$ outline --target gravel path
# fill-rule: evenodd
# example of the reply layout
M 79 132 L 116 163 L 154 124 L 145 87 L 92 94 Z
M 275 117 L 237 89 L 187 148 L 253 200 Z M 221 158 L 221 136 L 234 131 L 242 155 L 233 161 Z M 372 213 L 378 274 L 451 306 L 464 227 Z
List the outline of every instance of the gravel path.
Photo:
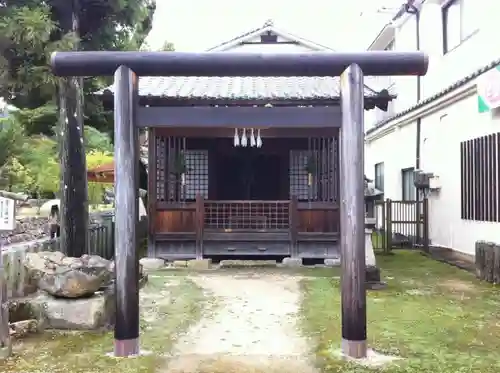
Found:
M 205 317 L 178 341 L 173 351 L 173 357 L 167 367 L 166 373 L 229 373 L 234 372 L 245 373 L 249 372 L 312 373 L 316 372 L 313 366 L 310 352 L 312 345 L 300 334 L 297 323 L 300 298 L 299 277 L 266 274 L 261 276 L 254 274 L 220 274 L 192 277 L 196 284 L 214 295 L 218 303 L 218 307 L 212 314 Z

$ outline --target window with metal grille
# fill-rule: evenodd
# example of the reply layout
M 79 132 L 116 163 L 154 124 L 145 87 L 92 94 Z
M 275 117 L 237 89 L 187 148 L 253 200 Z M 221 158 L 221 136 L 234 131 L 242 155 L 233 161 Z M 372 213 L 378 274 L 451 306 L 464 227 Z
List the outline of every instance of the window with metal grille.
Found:
M 375 185 L 375 188 L 381 191 L 384 191 L 384 164 L 385 163 L 382 162 L 375 164 L 375 171 L 374 169 L 375 177 L 374 181 Z
M 500 208 L 499 204 L 500 190 L 500 163 L 499 159 L 500 153 L 500 133 L 496 133 L 461 142 L 460 147 L 461 169 L 461 218 L 465 220 L 500 222 Z
M 402 200 L 405 201 L 412 201 L 416 200 L 416 189 L 414 185 L 414 169 L 413 167 L 411 168 L 407 168 L 402 170 Z

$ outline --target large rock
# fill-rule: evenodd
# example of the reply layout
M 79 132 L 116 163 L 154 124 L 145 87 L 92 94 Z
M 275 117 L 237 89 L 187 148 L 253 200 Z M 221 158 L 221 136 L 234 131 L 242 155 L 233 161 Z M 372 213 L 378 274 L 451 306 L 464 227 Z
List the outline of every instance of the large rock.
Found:
M 139 262 L 142 267 L 145 271 L 153 271 L 161 269 L 165 267 L 165 260 L 158 258 L 144 257 L 139 260 Z
M 9 316 L 9 329 L 11 337 L 15 339 L 22 338 L 29 334 L 37 333 L 43 330 L 44 326 L 42 314 L 43 314 L 43 310 L 38 306 L 31 304 L 29 300 L 31 298 L 24 298 L 17 300 L 12 300 L 8 302 Z
M 42 322 L 46 328 L 64 330 L 93 330 L 108 327 L 114 324 L 115 312 L 115 298 L 113 292 L 109 291 L 95 293 L 91 298 L 73 299 L 55 298 L 47 294 L 41 293 L 30 301 L 34 308 L 42 309 Z
M 85 255 L 80 258 L 66 257 L 62 252 L 39 252 L 37 253 L 27 253 L 24 264 L 29 275 L 35 282 L 39 288 L 56 297 L 67 298 L 75 298 L 86 297 L 91 295 L 111 282 L 113 275 L 113 263 L 98 256 L 93 256 Z

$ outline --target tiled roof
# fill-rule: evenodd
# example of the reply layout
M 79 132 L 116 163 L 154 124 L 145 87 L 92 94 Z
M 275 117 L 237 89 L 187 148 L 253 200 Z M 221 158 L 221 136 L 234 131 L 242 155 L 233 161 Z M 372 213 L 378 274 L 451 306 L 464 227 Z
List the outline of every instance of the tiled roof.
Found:
M 263 99 L 288 100 L 338 99 L 340 94 L 339 78 L 325 77 L 141 77 L 139 81 L 139 95 L 145 97 L 171 98 L 201 100 L 221 99 L 234 100 L 259 100 Z M 368 87 L 365 87 L 365 97 L 376 97 L 378 93 Z M 113 86 L 99 93 L 109 94 L 113 92 Z
M 228 101 L 249 100 L 288 100 L 292 101 L 311 100 L 337 100 L 340 96 L 340 85 L 339 78 L 325 77 L 141 77 L 139 81 L 139 93 L 140 97 L 200 100 L 224 100 Z M 284 31 L 277 30 L 271 22 L 267 22 L 261 27 L 250 31 L 210 49 L 211 50 L 224 50 L 235 42 L 243 41 L 258 33 L 272 31 L 318 51 L 333 51 L 328 48 Z M 365 97 L 377 98 L 377 104 L 384 106 L 384 99 L 388 101 L 394 97 L 382 97 L 377 91 L 369 87 L 376 86 L 375 81 L 370 77 L 365 77 Z M 114 92 L 112 86 L 96 94 L 109 94 Z M 375 103 L 371 102 L 365 107 L 369 110 Z
M 403 116 L 410 113 L 415 110 L 428 104 L 437 99 L 462 86 L 475 79 L 484 73 L 497 66 L 500 65 L 500 58 L 493 61 L 487 65 L 482 67 L 470 74 L 459 80 L 437 93 L 398 113 L 390 117 L 379 122 L 373 127 L 368 130 L 365 134 L 370 134 L 384 126 L 393 120 Z

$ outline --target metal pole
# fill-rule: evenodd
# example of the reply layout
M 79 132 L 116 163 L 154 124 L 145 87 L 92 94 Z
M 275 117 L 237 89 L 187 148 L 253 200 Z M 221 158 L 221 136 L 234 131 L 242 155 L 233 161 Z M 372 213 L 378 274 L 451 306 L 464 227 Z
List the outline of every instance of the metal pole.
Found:
M 120 66 L 115 73 L 115 86 L 116 90 L 114 103 L 115 107 L 115 191 L 116 195 L 115 226 L 115 278 L 116 306 L 115 337 L 114 354 L 118 357 L 125 357 L 139 355 L 139 265 L 137 255 L 137 239 L 136 230 L 138 219 L 138 130 L 135 124 L 136 109 L 138 105 L 138 79 L 134 72 L 125 66 Z
M 366 310 L 365 267 L 365 238 L 364 215 L 364 125 L 363 121 L 364 113 L 364 95 L 363 72 L 358 65 L 352 64 L 341 74 L 341 91 L 342 125 L 340 132 L 340 194 L 341 198 L 340 215 L 341 255 L 341 297 L 342 319 L 342 351 L 345 356 L 353 358 L 361 358 L 366 357 L 367 350 L 366 339 L 366 325 L 367 321 Z

